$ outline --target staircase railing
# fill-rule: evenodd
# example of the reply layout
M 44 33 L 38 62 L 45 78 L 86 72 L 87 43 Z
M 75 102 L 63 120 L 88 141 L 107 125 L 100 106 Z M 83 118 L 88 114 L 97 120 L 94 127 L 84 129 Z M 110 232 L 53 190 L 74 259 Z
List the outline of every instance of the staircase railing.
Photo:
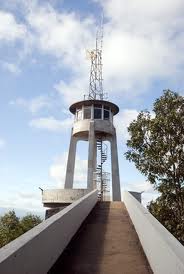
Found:
M 82 223 L 96 204 L 97 200 L 97 190 L 94 190 L 51 217 L 44 221 L 43 222 L 0 249 L 0 273 L 5 274 L 43 274 L 47 273 L 52 266 L 56 261 L 70 241 L 77 231 Z
M 103 166 L 104 164 L 107 160 L 107 153 L 108 148 L 106 143 L 104 143 L 102 139 L 97 139 L 96 146 L 97 144 L 97 149 L 99 152 L 100 157 L 99 161 L 101 161 L 97 164 L 96 173 L 96 177 L 98 193 L 98 199 L 100 200 L 104 200 L 104 194 L 109 191 L 108 188 L 108 180 L 109 182 L 108 175 L 109 173 L 104 171 Z

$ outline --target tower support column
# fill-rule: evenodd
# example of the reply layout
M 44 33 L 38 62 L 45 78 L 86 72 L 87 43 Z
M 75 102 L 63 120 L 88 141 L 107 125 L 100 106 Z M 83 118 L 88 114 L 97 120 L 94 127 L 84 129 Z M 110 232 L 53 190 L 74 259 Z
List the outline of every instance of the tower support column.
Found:
M 87 184 L 87 188 L 92 190 L 93 188 L 93 175 L 95 163 L 96 152 L 95 154 L 96 148 L 96 143 L 94 127 L 94 121 L 91 121 L 90 124 L 89 133 L 88 142 L 89 140 L 88 157 L 88 167 Z
M 74 173 L 75 165 L 76 151 L 76 147 L 78 139 L 77 137 L 73 136 L 73 130 L 72 128 L 70 143 L 68 158 L 67 165 L 66 173 L 65 184 L 64 188 L 67 189 L 72 189 L 73 187 Z
M 112 178 L 112 200 L 115 201 L 121 201 L 121 195 L 120 182 L 119 171 L 118 156 L 117 145 L 116 130 L 114 129 L 115 130 L 113 136 L 112 136 L 110 141 L 111 145 L 111 160 Z

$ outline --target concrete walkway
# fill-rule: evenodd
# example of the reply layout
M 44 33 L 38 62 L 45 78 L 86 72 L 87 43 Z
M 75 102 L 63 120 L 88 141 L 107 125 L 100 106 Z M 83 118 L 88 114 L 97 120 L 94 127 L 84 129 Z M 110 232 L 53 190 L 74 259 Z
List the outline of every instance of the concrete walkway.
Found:
M 98 203 L 82 225 L 77 233 L 56 263 L 49 272 L 49 274 L 55 274 L 59 273 L 66 274 L 143 274 L 152 273 L 143 251 L 136 233 L 127 212 L 126 208 L 122 202 L 98 202 Z

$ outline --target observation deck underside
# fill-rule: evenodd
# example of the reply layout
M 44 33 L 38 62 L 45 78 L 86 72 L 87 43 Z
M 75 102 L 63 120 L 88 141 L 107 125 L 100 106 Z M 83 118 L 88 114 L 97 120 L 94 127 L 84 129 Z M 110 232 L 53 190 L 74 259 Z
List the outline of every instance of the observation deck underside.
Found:
M 49 272 L 49 274 L 55 274 L 59 273 L 66 274 L 113 274 L 111 273 L 120 274 L 145 274 L 152 273 L 143 251 L 137 235 L 128 214 L 127 210 L 122 202 L 99 202 L 91 212 L 61 256 Z

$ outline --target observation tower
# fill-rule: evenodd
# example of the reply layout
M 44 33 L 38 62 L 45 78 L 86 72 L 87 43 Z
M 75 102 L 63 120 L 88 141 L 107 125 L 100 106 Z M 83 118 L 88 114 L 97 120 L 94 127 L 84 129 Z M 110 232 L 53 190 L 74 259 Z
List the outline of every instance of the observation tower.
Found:
M 89 91 L 87 95 L 84 95 L 84 99 L 71 105 L 69 109 L 74 116 L 74 123 L 71 131 L 71 135 L 65 180 L 64 189 L 44 190 L 42 195 L 43 205 L 52 208 L 64 206 L 69 204 L 83 196 L 92 190 L 97 188 L 99 200 L 106 200 L 107 194 L 109 191 L 109 182 L 112 181 L 112 201 L 121 201 L 121 197 L 119 171 L 117 145 L 116 130 L 113 123 L 114 116 L 120 111 L 117 105 L 107 100 L 107 95 L 103 90 L 102 67 L 102 52 L 103 32 L 103 28 L 101 27 L 96 36 L 96 45 L 94 49 L 87 52 L 91 62 L 90 76 Z M 77 141 L 88 141 L 88 155 L 87 178 L 87 189 L 73 189 Z M 110 181 L 109 173 L 104 171 L 104 164 L 107 159 L 107 140 L 110 144 L 111 160 L 111 173 L 112 177 Z
M 69 109 L 74 116 L 74 122 L 72 130 L 68 159 L 65 183 L 65 189 L 69 189 L 73 188 L 74 173 L 76 149 L 77 142 L 80 140 L 88 141 L 89 145 L 88 150 L 87 186 L 88 191 L 99 187 L 99 195 L 103 200 L 103 193 L 107 187 L 107 174 L 103 169 L 103 165 L 107 159 L 107 149 L 104 141 L 109 141 L 111 145 L 111 161 L 112 183 L 112 201 L 121 201 L 119 171 L 118 160 L 117 145 L 116 130 L 113 123 L 113 118 L 119 111 L 118 106 L 111 102 L 103 99 L 107 97 L 103 90 L 102 67 L 102 52 L 103 30 L 102 28 L 97 32 L 95 49 L 87 52 L 91 61 L 89 92 L 87 96 L 84 96 L 84 100 L 71 105 Z M 97 158 L 97 152 L 100 152 L 100 157 Z

